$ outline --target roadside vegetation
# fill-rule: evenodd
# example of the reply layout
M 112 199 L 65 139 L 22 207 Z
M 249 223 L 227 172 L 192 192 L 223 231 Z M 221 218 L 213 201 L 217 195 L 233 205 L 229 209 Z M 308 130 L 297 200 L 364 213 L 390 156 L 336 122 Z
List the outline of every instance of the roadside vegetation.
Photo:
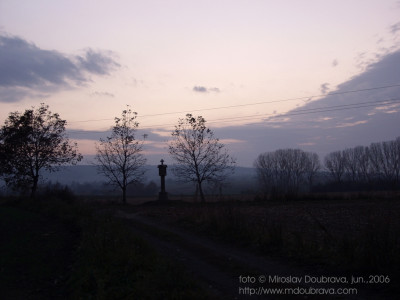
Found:
M 0 283 L 5 299 L 24 298 L 42 299 L 44 298 L 59 299 L 164 299 L 168 298 L 181 299 L 202 299 L 208 297 L 187 274 L 178 266 L 160 256 L 142 240 L 134 236 L 127 227 L 110 215 L 95 212 L 91 206 L 74 203 L 72 198 L 62 201 L 54 197 L 54 195 L 42 196 L 33 203 L 31 200 L 3 201 L 0 207 L 1 233 L 0 253 L 1 260 Z
M 198 234 L 270 257 L 284 258 L 302 265 L 320 268 L 325 272 L 352 275 L 384 275 L 390 278 L 392 284 L 376 288 L 397 288 L 400 277 L 400 214 L 400 204 L 395 193 L 389 196 L 377 195 L 368 198 L 364 195 L 334 195 L 335 199 L 324 199 L 322 195 L 318 200 L 301 200 L 281 202 L 239 201 L 214 202 L 203 205 L 196 203 L 176 203 L 166 206 L 140 208 L 141 213 L 184 228 Z

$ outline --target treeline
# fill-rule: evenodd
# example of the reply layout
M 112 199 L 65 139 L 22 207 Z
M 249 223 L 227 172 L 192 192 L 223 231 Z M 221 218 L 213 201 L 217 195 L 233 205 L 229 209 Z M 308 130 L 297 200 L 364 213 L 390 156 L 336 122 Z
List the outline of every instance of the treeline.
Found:
M 312 152 L 308 152 L 298 149 L 281 149 L 260 154 L 254 162 L 254 166 L 257 171 L 257 176 L 265 195 L 274 197 L 282 195 L 291 196 L 296 195 L 301 192 L 367 189 L 395 189 L 399 188 L 400 172 L 400 136 L 395 140 L 377 143 L 373 143 L 369 146 L 360 146 L 332 152 L 325 156 L 322 165 L 318 155 Z
M 399 188 L 400 170 L 400 136 L 396 140 L 369 144 L 371 146 L 359 146 L 329 153 L 324 160 L 324 164 L 330 175 L 332 181 L 336 184 L 344 184 L 356 186 L 369 186 L 369 188 L 377 187 L 394 188 Z
M 309 189 L 313 185 L 313 180 L 317 172 L 321 167 L 319 158 L 316 153 L 306 152 L 299 149 L 282 149 L 272 152 L 261 153 L 255 161 L 254 165 L 257 171 L 257 175 L 265 194 L 273 196 L 282 195 L 282 194 L 289 195 L 296 194 L 307 185 Z

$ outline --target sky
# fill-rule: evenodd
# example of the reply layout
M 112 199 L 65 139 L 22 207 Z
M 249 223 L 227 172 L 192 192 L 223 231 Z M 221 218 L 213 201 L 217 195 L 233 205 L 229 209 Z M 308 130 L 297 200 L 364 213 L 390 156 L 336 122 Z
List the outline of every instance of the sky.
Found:
M 251 166 L 259 153 L 284 148 L 298 148 L 319 153 L 321 157 L 331 151 L 399 137 L 400 113 L 400 87 L 400 0 L 349 0 L 261 1 L 254 0 L 172 1 L 89 1 L 0 0 L 0 125 L 12 111 L 21 111 L 45 103 L 67 121 L 68 135 L 77 142 L 81 153 L 89 159 L 95 152 L 95 142 L 109 134 L 108 130 L 127 105 L 138 113 L 139 135 L 146 134 L 145 151 L 149 164 L 157 164 L 162 157 L 168 164 L 167 143 L 176 124 L 187 113 L 204 116 L 209 126 L 225 145 L 240 166 Z

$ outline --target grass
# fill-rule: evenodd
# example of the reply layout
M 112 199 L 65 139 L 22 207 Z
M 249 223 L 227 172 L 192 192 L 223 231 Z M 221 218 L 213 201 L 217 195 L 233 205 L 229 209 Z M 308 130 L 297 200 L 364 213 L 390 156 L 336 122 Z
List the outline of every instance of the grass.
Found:
M 0 254 L 0 287 L 2 291 L 2 299 L 150 299 L 204 299 L 209 298 L 182 269 L 159 255 L 142 240 L 134 236 L 126 226 L 111 216 L 95 213 L 90 207 L 69 201 L 61 201 L 53 197 L 50 201 L 43 200 L 35 203 L 27 201 L 17 204 L 0 205 L 0 231 L 1 235 Z
M 111 216 L 103 213 L 89 205 L 83 205 L 70 197 L 62 200 L 54 193 L 37 202 L 25 201 L 0 205 L 0 287 L 3 299 L 47 299 L 207 299 L 207 294 L 179 267 L 161 257 L 142 240 L 134 236 L 127 226 Z M 193 203 L 171 203 L 163 205 L 144 205 L 139 207 L 127 206 L 128 210 L 139 210 L 204 235 L 265 254 L 298 260 L 307 265 L 319 264 L 325 266 L 326 270 L 354 275 L 389 275 L 393 286 L 398 284 L 400 277 L 400 201 L 381 199 L 360 199 L 344 201 L 302 201 L 279 203 L 236 202 L 208 203 L 204 205 Z
M 110 216 L 101 216 L 93 219 L 89 218 L 85 220 L 84 228 L 86 229 L 82 237 L 82 241 L 72 280 L 75 291 L 73 298 L 80 299 L 187 299 L 201 299 L 199 295 L 205 295 L 196 285 L 194 281 L 189 279 L 182 269 L 157 255 L 154 250 L 141 240 L 132 235 L 127 227 Z
M 165 207 L 158 212 L 154 209 L 149 210 L 147 214 L 164 218 L 169 222 L 181 226 L 198 233 L 242 247 L 249 248 L 269 256 L 278 256 L 296 260 L 304 264 L 321 266 L 326 270 L 342 274 L 357 275 L 363 274 L 368 275 L 375 274 L 388 275 L 392 280 L 392 286 L 397 285 L 400 279 L 400 213 L 400 202 L 396 200 L 378 199 L 359 200 L 311 201 L 297 201 L 281 203 L 276 202 L 268 203 L 242 202 L 209 203 L 205 205 L 177 205 L 173 207 Z
M 2 299 L 34 299 L 47 298 L 60 299 L 68 295 L 67 282 L 67 275 L 72 262 L 72 254 L 78 238 L 76 232 L 61 222 L 47 218 L 35 212 L 23 210 L 16 207 L 0 206 L 0 289 L 2 293 Z

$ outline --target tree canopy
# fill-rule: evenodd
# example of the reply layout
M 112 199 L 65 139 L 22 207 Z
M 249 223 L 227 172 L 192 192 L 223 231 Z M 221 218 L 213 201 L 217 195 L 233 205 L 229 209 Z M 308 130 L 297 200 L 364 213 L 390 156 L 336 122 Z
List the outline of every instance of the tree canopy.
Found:
M 190 114 L 187 114 L 185 119 L 179 119 L 178 124 L 172 134 L 172 139 L 169 143 L 169 152 L 176 164 L 173 169 L 176 176 L 183 182 L 195 182 L 200 193 L 201 201 L 205 200 L 202 184 L 204 182 L 219 183 L 225 180 L 228 175 L 234 171 L 235 161 L 228 153 L 225 147 L 214 134 L 210 129 L 206 127 L 206 121 L 202 116 L 194 117 Z
M 281 194 L 288 195 L 296 195 L 301 187 L 308 182 L 309 188 L 311 188 L 316 172 L 320 169 L 320 164 L 318 156 L 316 153 L 306 152 L 299 149 L 280 149 L 273 152 L 267 152 L 260 154 L 254 163 L 254 167 L 256 168 L 258 177 L 267 195 L 277 195 Z
M 16 112 L 12 112 L 6 120 L 0 131 L 0 172 L 7 185 L 26 190 L 29 186 L 31 190 L 31 197 L 34 197 L 37 189 L 40 173 L 42 169 L 52 172 L 57 171 L 60 166 L 67 164 L 75 164 L 83 158 L 77 151 L 77 144 L 69 141 L 65 131 L 66 121 L 61 119 L 59 114 L 49 111 L 49 106 L 42 103 L 39 108 L 26 109 L 24 113 Z
M 137 114 L 128 107 L 122 113 L 121 118 L 115 117 L 115 124 L 112 128 L 112 132 L 110 136 L 105 139 L 100 139 L 100 143 L 96 147 L 97 153 L 95 158 L 98 163 L 98 173 L 105 175 L 108 179 L 110 184 L 120 188 L 122 192 L 122 201 L 126 204 L 126 193 L 128 185 L 141 182 L 144 176 L 145 172 L 144 166 L 146 162 L 146 158 L 142 154 L 144 141 L 140 141 L 135 138 L 135 134 L 139 124 L 136 120 Z

